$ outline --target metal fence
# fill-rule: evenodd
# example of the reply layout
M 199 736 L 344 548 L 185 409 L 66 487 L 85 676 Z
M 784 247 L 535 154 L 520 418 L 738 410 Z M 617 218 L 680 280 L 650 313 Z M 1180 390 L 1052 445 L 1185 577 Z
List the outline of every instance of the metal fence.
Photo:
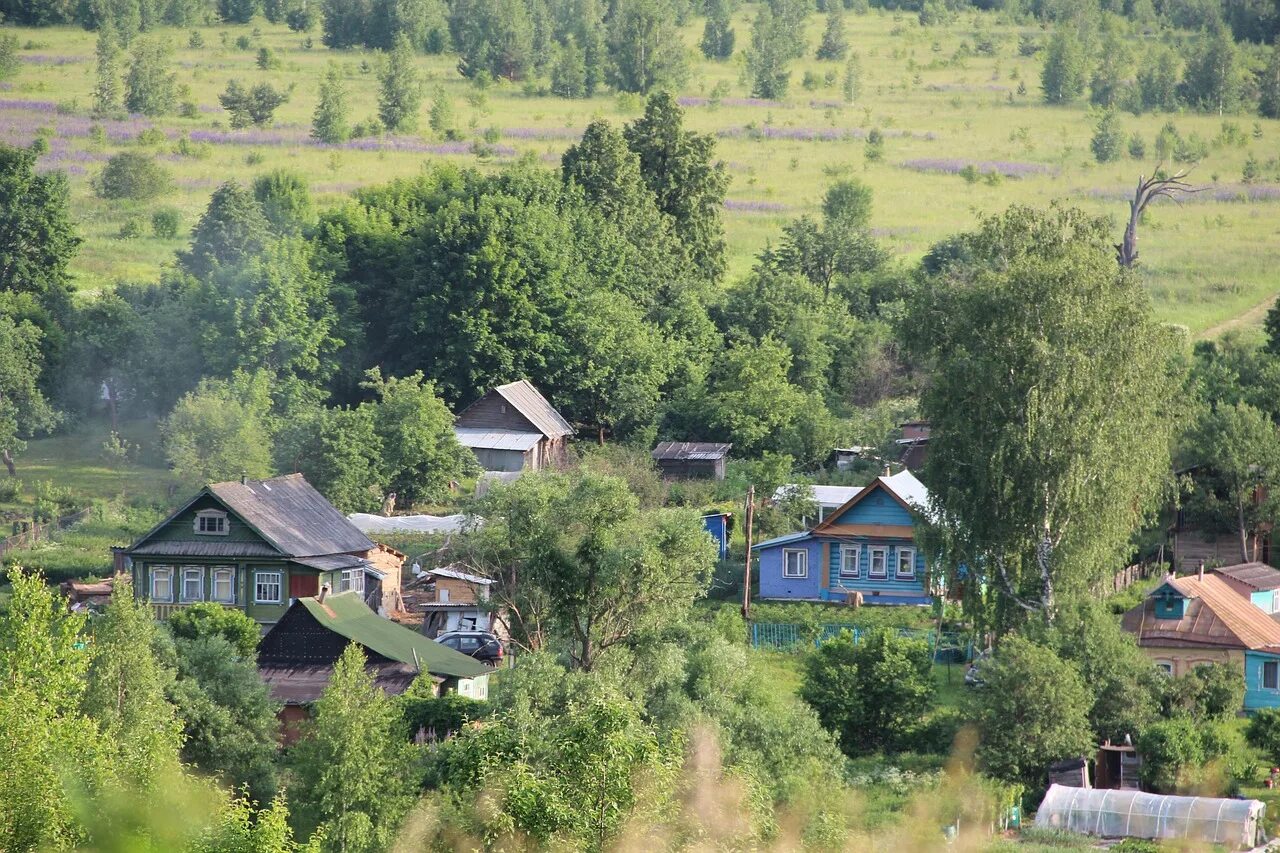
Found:
M 846 623 L 832 623 L 814 624 L 753 622 L 749 624 L 749 640 L 753 648 L 782 651 L 793 651 L 818 646 L 846 631 L 850 633 L 855 644 L 862 642 L 871 629 Z M 926 640 L 934 660 L 958 662 L 970 660 L 973 655 L 973 638 L 968 633 L 939 631 L 932 629 L 899 628 L 894 630 L 898 636 Z

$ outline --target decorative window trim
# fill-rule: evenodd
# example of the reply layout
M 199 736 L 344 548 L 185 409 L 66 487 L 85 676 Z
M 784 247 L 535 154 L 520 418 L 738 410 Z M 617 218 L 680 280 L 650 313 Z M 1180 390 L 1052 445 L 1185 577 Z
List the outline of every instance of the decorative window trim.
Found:
M 1261 689 L 1268 690 L 1280 690 L 1280 662 L 1276 661 L 1263 661 L 1260 673 L 1260 683 Z M 1268 668 L 1270 668 L 1271 674 L 1271 684 L 1268 686 Z
M 861 577 L 860 553 L 861 547 L 857 545 L 841 545 L 839 555 L 839 577 L 843 579 L 857 579 Z M 848 568 L 849 562 L 848 557 L 852 557 L 852 569 Z
M 193 532 L 199 535 L 219 535 L 224 536 L 228 535 L 230 526 L 228 513 L 222 510 L 212 509 L 197 510 L 193 523 Z
M 254 604 L 281 604 L 283 600 L 283 574 L 279 571 L 254 571 Z M 262 596 L 263 587 L 275 587 L 275 598 Z
M 205 600 L 205 570 L 203 566 L 181 566 L 180 585 L 180 599 L 184 602 L 197 602 Z M 198 582 L 198 594 L 190 597 L 187 592 L 187 582 L 189 577 L 195 578 Z
M 784 578 L 793 579 L 802 579 L 808 577 L 807 561 L 808 553 L 807 549 L 783 549 L 782 556 L 782 573 Z M 789 555 L 800 555 L 797 563 L 798 571 L 793 573 L 790 568 L 789 561 Z
M 174 599 L 174 567 L 169 565 L 157 565 L 150 567 L 150 586 L 151 600 L 157 602 L 166 602 L 171 603 Z M 156 595 L 156 581 L 158 573 L 162 573 L 168 584 L 168 595 L 162 598 Z
M 897 557 L 895 567 L 895 577 L 898 579 L 914 579 L 916 575 L 915 570 L 915 559 L 916 553 L 914 547 L 902 547 L 897 549 Z M 910 571 L 903 573 L 903 557 L 909 555 L 907 563 Z
M 872 546 L 868 548 L 869 553 L 868 568 L 868 578 L 873 579 L 887 579 L 889 575 L 888 570 L 888 548 L 884 546 Z M 881 558 L 881 569 L 877 572 L 876 567 L 876 556 L 878 553 Z
M 210 600 L 225 604 L 234 604 L 236 599 L 236 571 L 234 567 L 228 566 L 214 566 L 210 572 Z M 218 597 L 219 575 L 228 575 L 229 596 L 224 598 Z

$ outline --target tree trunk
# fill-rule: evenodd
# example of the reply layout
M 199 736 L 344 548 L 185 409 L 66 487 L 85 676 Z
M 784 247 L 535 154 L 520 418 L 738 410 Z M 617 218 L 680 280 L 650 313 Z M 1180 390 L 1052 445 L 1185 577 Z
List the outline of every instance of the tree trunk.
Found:
M 3 450 L 0 450 L 0 456 L 11 478 L 17 476 L 15 463 L 8 448 L 4 448 Z
M 107 400 L 112 432 L 118 434 L 118 413 L 116 389 L 112 381 L 106 382 L 107 394 Z
M 1250 557 L 1247 540 L 1247 528 L 1245 518 L 1243 501 L 1237 501 L 1237 513 L 1238 529 L 1241 553 L 1241 561 L 1246 563 L 1250 561 Z

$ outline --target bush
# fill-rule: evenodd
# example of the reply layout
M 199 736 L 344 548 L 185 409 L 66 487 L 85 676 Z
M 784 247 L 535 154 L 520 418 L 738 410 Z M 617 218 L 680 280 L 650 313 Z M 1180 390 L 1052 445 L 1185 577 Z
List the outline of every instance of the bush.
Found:
M 1165 700 L 1165 715 L 1184 714 L 1196 720 L 1223 720 L 1234 716 L 1243 706 L 1245 688 L 1244 674 L 1240 667 L 1230 664 L 1215 664 L 1200 664 L 1189 672 L 1167 682 Z
M 1252 717 L 1246 731 L 1246 736 L 1249 743 L 1263 752 L 1273 765 L 1280 763 L 1280 709 L 1268 708 L 1259 711 Z
M 1122 156 L 1126 142 L 1126 138 L 1115 111 L 1108 111 L 1102 116 L 1097 125 L 1091 141 L 1091 149 L 1097 161 L 1101 163 L 1117 161 Z
M 130 216 L 122 223 L 117 235 L 117 239 L 124 240 L 140 238 L 144 233 L 144 228 L 142 220 L 136 217 Z
M 177 236 L 181 221 L 180 211 L 173 207 L 164 207 L 153 212 L 151 221 L 153 234 L 158 238 L 171 239 Z
M 1143 159 L 1146 155 L 1146 147 L 1144 139 L 1139 133 L 1135 132 L 1130 138 L 1128 142 L 1128 152 L 1131 158 L 1136 159 Z
M 197 602 L 174 612 L 167 623 L 174 637 L 193 639 L 210 636 L 221 636 L 231 643 L 238 653 L 246 659 L 254 659 L 261 633 L 257 623 L 241 611 L 213 602 Z
M 173 186 L 172 176 L 150 156 L 140 152 L 126 151 L 112 156 L 96 180 L 95 189 L 100 197 L 110 199 L 129 199 L 143 201 L 151 199 L 168 192 Z
M 485 718 L 493 712 L 490 703 L 465 697 L 455 693 L 447 693 L 438 697 L 431 695 L 420 695 L 419 684 L 416 680 L 414 685 L 401 698 L 401 708 L 410 734 L 415 734 L 420 729 L 433 730 L 438 738 L 444 738 L 447 733 L 460 731 L 467 723 Z M 429 677 L 425 680 L 430 683 Z
M 1148 726 L 1142 733 L 1137 742 L 1137 748 L 1143 759 L 1141 771 L 1143 782 L 1155 790 L 1166 792 L 1176 791 L 1183 787 L 1189 769 L 1202 765 L 1205 759 L 1202 741 L 1196 724 L 1188 718 L 1183 717 L 1158 722 Z

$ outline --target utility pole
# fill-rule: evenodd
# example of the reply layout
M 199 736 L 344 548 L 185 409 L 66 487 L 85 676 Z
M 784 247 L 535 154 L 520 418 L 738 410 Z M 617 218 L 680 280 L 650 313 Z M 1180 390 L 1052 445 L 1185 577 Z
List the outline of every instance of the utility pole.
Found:
M 746 540 L 746 552 L 744 572 L 742 612 L 744 620 L 749 619 L 750 607 L 751 574 L 752 564 L 752 547 L 754 508 L 754 485 L 750 485 L 747 494 L 745 510 Z

